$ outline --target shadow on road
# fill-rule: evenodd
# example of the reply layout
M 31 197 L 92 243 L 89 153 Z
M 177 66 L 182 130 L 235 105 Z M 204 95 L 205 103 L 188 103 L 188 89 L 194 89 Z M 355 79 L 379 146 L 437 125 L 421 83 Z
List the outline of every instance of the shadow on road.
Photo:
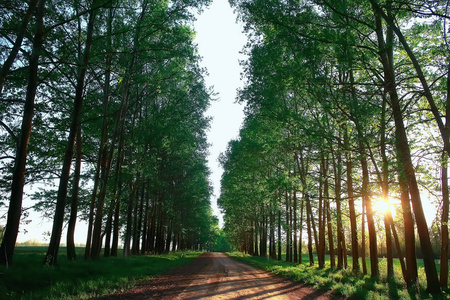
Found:
M 312 289 L 302 284 L 296 283 L 262 270 L 257 269 L 232 259 L 222 253 L 204 253 L 193 262 L 185 266 L 173 270 L 164 275 L 149 280 L 131 289 L 108 296 L 101 299 L 339 299 L 325 291 Z

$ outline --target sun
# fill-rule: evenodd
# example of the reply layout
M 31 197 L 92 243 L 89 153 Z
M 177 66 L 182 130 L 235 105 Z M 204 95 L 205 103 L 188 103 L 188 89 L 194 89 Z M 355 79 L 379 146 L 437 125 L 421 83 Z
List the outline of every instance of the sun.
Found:
M 391 205 L 388 200 L 385 199 L 381 197 L 377 199 L 374 205 L 376 211 L 384 215 L 385 214 L 391 211 Z

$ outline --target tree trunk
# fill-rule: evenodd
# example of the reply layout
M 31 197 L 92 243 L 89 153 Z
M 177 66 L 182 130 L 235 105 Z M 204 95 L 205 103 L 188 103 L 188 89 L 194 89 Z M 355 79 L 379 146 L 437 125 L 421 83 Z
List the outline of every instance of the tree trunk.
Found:
M 270 252 L 270 257 L 275 260 L 277 258 L 276 251 L 275 232 L 275 225 L 276 227 L 275 220 L 275 213 L 276 201 L 274 204 L 274 201 L 271 201 L 270 218 L 270 245 L 271 243 Z
M 172 228 L 173 224 L 172 223 L 172 219 L 169 223 L 168 229 L 167 231 L 166 240 L 165 251 L 167 254 L 170 250 L 170 245 L 172 237 Z
M 89 62 L 93 39 L 93 33 L 95 17 L 97 9 L 92 9 L 89 14 L 89 19 L 87 27 L 85 50 L 84 49 L 83 59 L 78 70 L 76 92 L 74 102 L 74 107 L 67 145 L 65 152 L 63 164 L 57 196 L 55 213 L 50 242 L 44 261 L 45 264 L 52 265 L 57 264 L 57 258 L 64 219 L 64 214 L 70 170 L 72 161 L 76 136 L 78 131 L 83 103 L 83 95 L 85 76 Z M 96 0 L 94 1 L 91 7 L 95 7 Z
M 297 195 L 296 197 L 297 192 L 294 188 L 293 195 L 293 235 L 294 233 L 293 240 L 293 261 L 294 263 L 298 263 L 298 259 L 297 242 Z
M 257 214 L 255 214 L 254 217 L 255 221 L 253 222 L 254 226 L 253 236 L 253 247 L 254 245 L 253 251 L 253 255 L 255 256 L 259 256 L 258 241 L 259 225 L 257 219 Z
M 441 227 L 441 244 L 440 267 L 440 284 L 442 288 L 447 288 L 448 284 L 448 269 L 449 233 L 448 229 L 449 213 L 449 208 L 448 175 L 448 157 L 447 153 L 443 153 L 442 162 L 442 183 L 443 199 L 442 204 Z
M 157 195 L 155 194 L 153 199 L 154 199 L 152 206 L 151 220 L 150 222 L 149 235 L 147 239 L 148 239 L 149 251 L 150 253 L 154 252 L 155 248 L 155 235 L 156 221 L 157 205 L 158 207 L 157 199 Z M 185 249 L 184 246 L 183 244 L 183 249 Z
M 118 253 L 119 234 L 120 226 L 120 214 L 121 204 L 120 197 L 119 197 L 116 203 L 114 218 L 113 233 L 113 237 L 111 249 L 111 256 L 116 257 L 117 257 Z
M 304 201 L 305 200 L 301 199 L 300 216 L 300 222 L 299 226 L 300 230 L 299 239 L 299 264 L 302 264 L 302 245 L 303 229 L 304 211 Z
M 331 217 L 330 202 L 330 197 L 329 193 L 328 180 L 326 175 L 325 174 L 324 191 L 324 195 L 325 201 L 324 205 L 325 207 L 325 211 L 327 222 L 328 243 L 329 247 L 330 265 L 331 268 L 334 268 L 336 263 L 335 262 L 334 241 L 332 225 Z M 328 170 L 328 161 L 329 160 L 325 159 L 325 170 Z
M 142 237 L 141 252 L 142 256 L 148 252 L 148 240 L 147 238 L 149 226 L 149 214 L 150 200 L 150 196 L 149 189 L 150 191 L 150 186 L 148 186 L 146 192 L 145 203 L 145 207 L 143 225 Z
M 137 191 L 139 186 L 139 181 L 140 175 L 139 172 L 136 178 L 136 182 L 134 184 L 130 183 L 130 189 L 131 193 L 128 200 L 127 210 L 126 229 L 124 241 L 123 256 L 127 257 L 131 255 L 131 242 L 133 226 L 133 205 L 135 201 Z
M 382 195 L 383 201 L 389 202 L 388 177 L 388 162 L 386 152 L 386 104 L 387 100 L 384 94 L 383 95 L 382 110 L 380 132 L 380 149 L 382 161 L 382 172 L 381 179 Z M 390 211 L 386 211 L 384 217 L 386 240 L 387 264 L 387 273 L 388 277 L 392 277 L 394 275 L 393 264 L 393 252 L 391 232 L 391 228 L 392 216 L 390 215 Z M 403 257 L 399 258 L 403 261 Z
M 344 266 L 344 235 L 342 221 L 341 198 L 341 182 L 342 160 L 340 151 L 341 147 L 340 136 L 339 135 L 338 150 L 334 153 L 335 159 L 333 159 L 335 176 L 335 190 L 336 212 L 336 220 L 337 242 L 337 255 L 338 257 L 337 268 L 341 270 Z
M 361 223 L 361 252 L 362 264 L 363 274 L 366 275 L 367 273 L 366 254 L 366 242 L 365 231 L 366 227 L 365 223 L 366 215 L 365 209 L 366 205 L 366 197 L 364 193 L 362 196 L 362 204 Z
M 359 270 L 358 237 L 357 226 L 356 213 L 354 203 L 353 185 L 352 170 L 352 158 L 349 145 L 348 136 L 348 132 L 345 127 L 344 136 L 344 142 L 346 150 L 347 184 L 347 191 L 349 202 L 349 209 L 351 232 L 351 237 L 352 243 L 351 247 L 352 251 L 352 272 L 358 272 Z
M 142 206 L 145 188 L 145 184 L 142 183 L 141 191 L 140 196 L 136 198 L 136 200 L 134 204 L 133 222 L 132 249 L 132 255 L 139 255 L 140 233 L 139 226 L 140 228 L 140 220 L 139 222 L 140 215 L 138 207 L 139 209 L 140 207 L 142 212 Z M 171 231 L 169 226 L 168 237 L 169 240 L 170 238 Z M 136 192 L 139 193 L 139 191 Z M 167 250 L 167 245 L 166 248 Z
M 367 222 L 369 237 L 369 248 L 371 267 L 371 276 L 375 277 L 379 276 L 378 256 L 377 241 L 376 233 L 375 224 L 373 216 L 372 203 L 370 198 L 369 187 L 369 175 L 367 163 L 365 153 L 365 149 L 364 145 L 362 141 L 362 137 L 360 137 L 360 154 L 361 158 L 362 178 L 363 181 L 362 186 L 362 192 L 364 199 L 366 212 Z
M 323 153 L 321 156 L 319 189 L 319 239 L 318 258 L 318 262 L 319 268 L 325 268 L 325 228 L 326 220 L 325 207 L 324 192 L 323 194 L 324 183 L 326 179 L 325 160 Z
M 418 279 L 418 270 L 416 258 L 415 233 L 415 228 L 410 205 L 409 193 L 408 189 L 407 184 L 404 180 L 404 178 L 399 176 L 399 183 L 401 194 L 402 213 L 405 231 L 404 233 L 405 245 L 405 255 L 407 275 L 406 276 L 406 282 L 409 287 L 415 285 Z
M 87 236 L 85 250 L 84 258 L 87 259 L 90 257 L 91 249 L 92 235 L 92 231 L 94 219 L 94 212 L 96 196 L 98 188 L 99 175 L 100 171 L 100 162 L 101 158 L 99 155 L 99 160 L 96 169 L 96 171 L 94 179 L 94 185 L 91 197 L 91 200 L 89 208 L 89 214 L 88 223 Z
M 281 210 L 282 209 L 278 208 L 278 241 L 277 245 L 278 247 L 278 254 L 277 258 L 280 262 L 282 260 L 281 245 Z
M 311 221 L 312 215 L 311 217 L 309 206 L 310 208 L 309 198 L 307 194 L 303 197 L 305 198 L 306 206 L 306 211 L 307 221 L 306 219 L 307 225 L 307 229 L 308 243 L 307 248 L 308 246 L 308 252 L 309 256 L 310 266 L 313 266 L 314 264 L 314 259 L 312 247 L 312 238 L 311 225 Z
M 33 41 L 33 47 L 29 61 L 29 73 L 23 116 L 21 127 L 20 139 L 18 141 L 12 178 L 11 191 L 6 227 L 0 248 L 0 264 L 8 266 L 12 264 L 12 260 L 18 233 L 22 208 L 23 190 L 25 182 L 25 175 L 27 152 L 32 126 L 32 122 L 34 114 L 34 106 L 38 81 L 38 75 L 39 57 L 41 52 L 44 36 L 44 23 L 43 18 L 46 0 L 40 0 L 36 15 L 36 32 Z
M 17 55 L 21 47 L 23 39 L 25 36 L 27 27 L 35 9 L 38 4 L 39 0 L 31 0 L 28 7 L 26 12 L 18 29 L 19 29 L 16 36 L 16 39 L 10 52 L 1 69 L 0 78 L 0 95 L 1 95 L 5 81 Z M 42 17 L 38 13 L 37 18 Z
M 291 255 L 290 251 L 291 249 L 290 245 L 291 241 L 291 231 L 289 213 L 289 201 L 288 192 L 289 191 L 285 190 L 285 209 L 286 215 L 285 213 L 286 227 L 286 262 L 290 262 L 291 260 Z
M 140 240 L 142 237 L 142 241 L 144 240 L 143 227 L 145 227 L 144 218 L 144 213 L 145 208 L 144 207 L 144 203 L 148 203 L 146 201 L 147 190 L 146 187 L 146 183 L 142 183 L 142 192 L 140 204 L 139 213 L 139 217 L 137 229 L 138 233 L 137 235 L 138 237 L 138 243 L 137 247 L 138 251 L 137 255 L 139 255 L 140 249 L 139 242 L 140 244 Z
M 111 254 L 111 243 L 113 218 L 115 209 L 115 201 L 111 201 L 110 206 L 108 210 L 107 220 L 106 221 L 104 233 L 105 237 L 104 250 L 104 254 L 103 252 L 104 257 L 109 257 Z
M 448 180 L 448 157 L 450 154 L 450 147 L 446 149 L 444 144 L 442 168 L 442 195 L 443 199 L 442 203 L 441 228 L 441 246 L 440 269 L 440 283 L 441 287 L 446 288 L 448 287 L 448 275 L 449 271 L 448 267 L 449 237 L 448 225 L 449 219 L 449 203 Z M 444 140 L 449 140 L 450 116 L 450 62 L 448 63 L 447 86 L 446 113 L 446 118 Z
M 75 249 L 74 236 L 77 217 L 79 197 L 79 185 L 81 169 L 82 148 L 81 141 L 81 129 L 79 126 L 76 141 L 76 162 L 74 174 L 72 194 L 72 198 L 70 215 L 67 232 L 67 256 L 69 261 L 76 260 L 76 253 Z

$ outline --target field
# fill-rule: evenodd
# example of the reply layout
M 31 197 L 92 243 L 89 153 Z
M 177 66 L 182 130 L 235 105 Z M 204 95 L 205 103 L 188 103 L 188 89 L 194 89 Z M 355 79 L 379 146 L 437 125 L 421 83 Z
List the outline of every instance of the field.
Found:
M 16 247 L 13 266 L 9 268 L 0 267 L 0 299 L 88 299 L 131 287 L 140 281 L 163 273 L 173 268 L 189 263 L 198 256 L 201 252 L 184 252 L 161 255 L 124 257 L 120 256 L 116 258 L 101 258 L 95 261 L 83 259 L 84 248 L 77 248 L 78 261 L 70 262 L 66 259 L 65 248 L 61 248 L 58 266 L 50 267 L 42 264 L 47 247 Z
M 254 257 L 237 252 L 229 254 L 233 257 L 247 263 L 272 272 L 289 278 L 295 281 L 303 282 L 315 288 L 330 290 L 334 293 L 352 299 L 450 299 L 449 291 L 445 291 L 443 295 L 439 296 L 432 296 L 425 291 L 426 287 L 426 279 L 422 261 L 418 259 L 419 275 L 419 285 L 413 288 L 407 289 L 403 282 L 400 265 L 397 259 L 394 262 L 394 277 L 389 280 L 386 277 L 386 260 L 381 258 L 379 262 L 380 272 L 380 278 L 372 278 L 368 275 L 364 275 L 359 273 L 355 274 L 351 271 L 351 267 L 344 270 L 331 269 L 329 266 L 329 257 L 326 258 L 326 267 L 320 270 L 317 266 L 317 259 L 315 266 L 309 266 L 309 257 L 306 253 L 302 255 L 302 265 L 273 260 L 268 258 Z M 366 258 L 368 271 L 370 273 L 370 261 Z M 347 265 L 351 266 L 352 261 L 349 256 Z

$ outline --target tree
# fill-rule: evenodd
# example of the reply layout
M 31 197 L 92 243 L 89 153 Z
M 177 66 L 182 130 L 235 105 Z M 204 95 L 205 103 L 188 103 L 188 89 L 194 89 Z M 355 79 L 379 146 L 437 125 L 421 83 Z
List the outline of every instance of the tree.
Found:
M 77 83 L 75 93 L 74 105 L 70 129 L 66 148 L 65 152 L 56 202 L 56 206 L 50 242 L 44 261 L 45 264 L 54 265 L 57 263 L 57 259 L 64 218 L 64 214 L 69 178 L 71 165 L 73 156 L 76 137 L 79 130 L 80 120 L 83 103 L 83 97 L 85 77 L 88 66 L 93 40 L 94 25 L 97 8 L 99 1 L 94 1 L 91 7 L 87 27 L 85 48 L 79 66 L 77 77 Z
M 16 153 L 14 161 L 14 168 L 11 186 L 11 193 L 9 205 L 7 223 L 6 227 L 0 248 L 0 263 L 7 266 L 11 264 L 18 232 L 22 207 L 23 190 L 25 182 L 25 171 L 28 146 L 31 133 L 35 99 L 38 83 L 38 68 L 44 37 L 44 19 L 45 0 L 40 0 L 36 15 L 36 31 L 33 41 L 33 46 L 29 61 L 29 72 L 28 83 L 22 121 L 20 136 L 17 140 Z

